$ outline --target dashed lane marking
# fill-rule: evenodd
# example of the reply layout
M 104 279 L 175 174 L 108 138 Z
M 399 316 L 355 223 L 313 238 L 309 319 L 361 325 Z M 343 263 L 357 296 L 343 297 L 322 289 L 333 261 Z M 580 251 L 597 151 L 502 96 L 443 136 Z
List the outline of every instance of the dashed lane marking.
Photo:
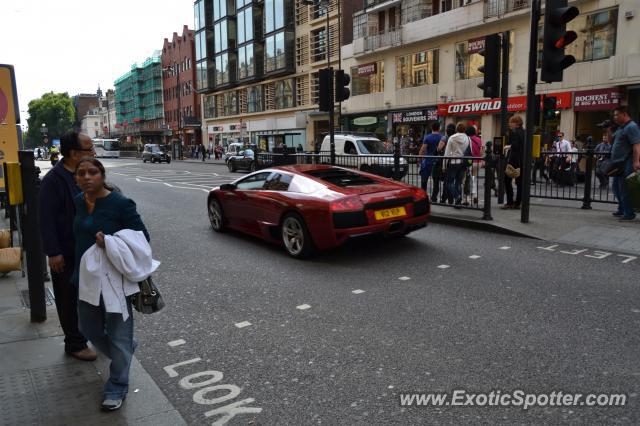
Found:
M 307 304 L 304 304 L 297 306 L 296 309 L 301 310 L 306 310 L 311 308 L 311 306 Z
M 253 325 L 251 323 L 247 321 L 243 321 L 243 322 L 236 323 L 235 326 L 240 329 Z
M 360 289 L 355 289 L 357 290 L 353 290 L 352 293 L 355 294 L 360 294 L 365 293 L 365 291 Z
M 441 269 L 446 269 L 450 268 L 450 265 L 442 264 L 443 265 L 439 265 L 438 268 Z
M 468 257 L 471 259 L 475 259 L 473 260 L 481 258 L 481 256 L 477 255 L 472 255 Z
M 499 250 L 508 250 L 512 248 L 509 246 L 503 246 L 499 248 L 501 249 Z
M 174 347 L 182 345 L 183 345 L 187 342 L 183 339 L 179 339 L 177 340 L 171 341 L 167 343 L 170 347 Z
M 407 276 L 401 276 L 403 277 L 399 277 L 398 280 L 405 281 L 410 280 L 411 278 Z

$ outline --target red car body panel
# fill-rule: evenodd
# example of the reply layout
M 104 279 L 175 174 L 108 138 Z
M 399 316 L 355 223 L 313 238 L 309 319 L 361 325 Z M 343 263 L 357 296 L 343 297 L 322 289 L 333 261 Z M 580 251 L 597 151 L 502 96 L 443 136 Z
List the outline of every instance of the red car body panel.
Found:
M 419 228 L 426 226 L 430 210 L 429 198 L 421 189 L 359 171 L 324 165 L 294 165 L 277 167 L 256 172 L 283 172 L 289 175 L 311 179 L 322 190 L 309 193 L 267 190 L 222 190 L 218 187 L 211 190 L 209 197 L 214 197 L 220 201 L 227 225 L 231 228 L 274 242 L 280 242 L 279 226 L 282 219 L 287 213 L 296 212 L 302 216 L 316 248 L 322 250 L 338 246 L 353 237 L 379 233 L 387 235 L 405 234 Z M 343 213 L 364 214 L 367 222 L 353 227 L 337 226 L 331 202 L 353 196 L 358 197 L 364 205 L 362 209 Z M 306 174 L 308 171 L 339 169 L 359 174 L 371 179 L 375 184 L 362 186 L 344 187 L 338 186 Z M 406 216 L 376 220 L 375 211 L 386 207 L 405 207 Z M 415 216 L 415 209 L 419 201 L 423 210 Z M 243 176 L 238 183 L 248 176 Z

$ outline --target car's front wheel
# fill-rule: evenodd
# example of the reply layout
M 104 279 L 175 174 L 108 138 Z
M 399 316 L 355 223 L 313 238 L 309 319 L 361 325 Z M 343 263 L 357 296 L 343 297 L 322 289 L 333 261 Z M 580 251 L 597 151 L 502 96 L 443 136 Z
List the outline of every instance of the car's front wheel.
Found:
M 143 158 L 143 163 L 146 163 L 147 162 L 146 158 Z
M 226 228 L 224 221 L 224 216 L 221 204 L 217 199 L 213 198 L 209 201 L 208 214 L 211 226 L 214 231 L 219 232 L 225 232 Z
M 171 159 L 169 158 L 166 160 L 167 164 L 170 164 L 171 163 Z
M 227 162 L 227 165 L 230 172 L 235 172 L 236 169 L 234 163 L 233 165 L 233 160 L 232 162 L 231 160 Z
M 290 213 L 283 218 L 281 229 L 281 235 L 283 244 L 288 254 L 293 257 L 299 259 L 303 259 L 309 256 L 313 250 L 313 243 L 303 218 L 299 215 L 295 213 Z
M 256 170 L 256 165 L 255 161 L 252 161 L 249 168 L 250 172 L 255 172 Z

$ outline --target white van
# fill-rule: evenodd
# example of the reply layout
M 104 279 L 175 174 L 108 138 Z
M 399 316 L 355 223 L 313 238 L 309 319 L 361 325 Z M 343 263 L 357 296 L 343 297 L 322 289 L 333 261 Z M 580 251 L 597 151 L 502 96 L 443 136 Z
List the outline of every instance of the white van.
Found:
M 225 162 L 226 163 L 230 157 L 238 155 L 239 152 L 244 150 L 244 143 L 234 142 L 228 145 L 226 153 L 225 153 L 223 158 Z
M 383 142 L 374 136 L 360 133 L 336 133 L 334 137 L 336 159 L 335 161 L 336 165 L 354 168 L 388 178 L 393 177 L 393 173 L 394 161 L 393 154 L 385 152 Z M 321 145 L 322 162 L 328 162 L 328 158 L 323 157 L 330 152 L 330 136 L 326 135 Z M 408 165 L 406 160 L 401 157 L 399 165 L 400 169 L 398 178 L 404 177 L 408 170 Z

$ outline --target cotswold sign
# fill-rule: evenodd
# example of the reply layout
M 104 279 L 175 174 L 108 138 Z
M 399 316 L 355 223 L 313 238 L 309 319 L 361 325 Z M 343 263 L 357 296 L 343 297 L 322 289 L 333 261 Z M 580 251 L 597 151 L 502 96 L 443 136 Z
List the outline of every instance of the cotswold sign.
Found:
M 472 101 L 438 105 L 438 116 L 456 115 L 460 116 L 467 115 L 475 115 L 499 113 L 501 108 L 501 99 L 491 99 L 487 100 Z M 526 110 L 526 96 L 509 97 L 507 108 L 508 112 L 518 112 Z M 571 92 L 564 92 L 560 93 L 549 94 L 546 96 L 552 96 L 557 98 L 557 109 L 566 109 L 571 108 Z

